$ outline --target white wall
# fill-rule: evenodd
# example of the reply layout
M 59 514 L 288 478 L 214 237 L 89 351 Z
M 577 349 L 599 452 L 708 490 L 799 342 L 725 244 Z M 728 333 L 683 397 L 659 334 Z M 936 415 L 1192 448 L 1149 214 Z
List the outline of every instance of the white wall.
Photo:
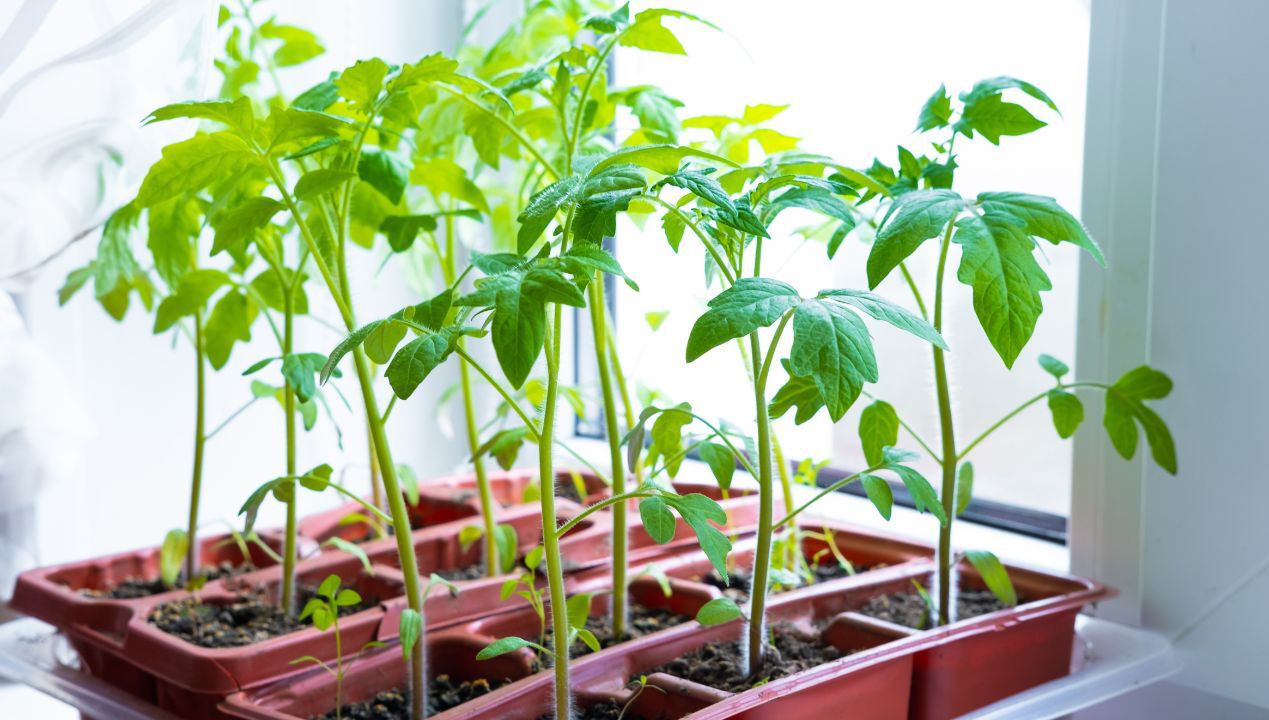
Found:
M 1083 267 L 1079 366 L 1087 379 L 1099 368 L 1113 376 L 1145 360 L 1169 373 L 1177 383 L 1173 395 L 1160 406 L 1178 442 L 1181 472 L 1176 478 L 1140 463 L 1123 463 L 1089 434 L 1077 445 L 1072 567 L 1124 589 L 1122 598 L 1104 607 L 1104 613 L 1172 636 L 1185 665 L 1180 684 L 1269 708 L 1269 671 L 1264 660 L 1269 634 L 1264 612 L 1269 603 L 1269 538 L 1263 515 L 1269 500 L 1269 478 L 1258 452 L 1269 437 L 1269 386 L 1263 376 L 1269 341 L 1264 330 L 1264 276 L 1269 253 L 1263 216 L 1269 181 L 1269 93 L 1269 61 L 1263 52 L 1269 35 L 1269 4 L 1247 0 L 1098 0 L 1093 3 L 1084 208 L 1086 222 L 1108 248 L 1109 273 Z

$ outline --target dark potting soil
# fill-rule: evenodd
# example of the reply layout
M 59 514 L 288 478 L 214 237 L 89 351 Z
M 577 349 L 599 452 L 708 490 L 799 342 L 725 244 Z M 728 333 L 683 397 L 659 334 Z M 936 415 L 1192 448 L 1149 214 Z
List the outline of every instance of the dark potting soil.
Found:
M 642 716 L 629 712 L 622 716 L 623 704 L 610 699 L 601 701 L 581 709 L 575 708 L 573 715 L 574 720 L 616 720 L 620 718 L 624 720 L 643 720 Z M 554 720 L 554 714 L 542 715 L 538 720 Z
M 147 579 L 143 578 L 127 578 L 106 590 L 81 589 L 80 593 L 87 597 L 102 599 L 137 599 L 185 588 L 184 580 L 178 582 L 174 587 L 167 587 L 160 578 Z M 246 573 L 257 569 L 252 565 L 248 564 L 236 566 L 228 562 L 224 562 L 216 566 L 203 568 L 200 577 L 209 582 Z
M 623 641 L 639 637 L 677 625 L 690 620 L 688 616 L 678 614 L 663 608 L 650 608 L 637 604 L 632 604 L 629 609 L 629 618 L 624 638 L 617 638 L 614 634 L 610 618 L 605 616 L 589 618 L 586 626 L 596 637 L 602 649 Z M 570 656 L 576 657 L 593 652 L 578 638 L 570 649 Z
M 477 562 L 461 568 L 439 571 L 436 574 L 446 580 L 453 582 L 476 580 L 485 577 L 485 572 L 484 563 Z
M 918 630 L 926 629 L 931 626 L 930 609 L 926 602 L 918 593 L 894 593 L 874 598 L 858 610 L 865 615 Z M 968 619 L 1007 608 L 992 592 L 985 590 L 963 590 L 958 593 L 957 602 L 957 619 Z M 1025 598 L 1019 598 L 1020 602 L 1025 602 Z
M 723 595 L 738 603 L 748 600 L 751 587 L 751 573 L 747 570 L 730 572 L 730 583 L 726 582 L 716 569 L 698 580 L 718 588 Z M 849 572 L 837 562 L 817 564 L 810 568 L 814 576 L 813 585 L 850 576 Z M 873 566 L 855 565 L 854 569 L 857 574 L 873 569 Z
M 257 593 L 244 593 L 231 603 L 203 603 L 196 597 L 188 597 L 159 605 L 150 612 L 148 620 L 159 629 L 200 647 L 217 648 L 248 646 L 310 626 L 309 621 L 299 621 L 298 616 L 288 617 L 276 604 L 269 602 Z M 378 598 L 364 598 L 359 605 L 339 608 L 341 618 L 379 604 Z M 316 587 L 300 586 L 298 596 L 297 608 L 302 608 L 316 593 Z
M 791 624 L 781 622 L 772 627 L 773 644 L 768 650 L 769 656 L 761 673 L 753 677 L 749 676 L 747 664 L 744 660 L 740 641 L 719 641 L 710 643 L 649 671 L 647 674 L 662 672 L 718 689 L 731 692 L 742 692 L 757 684 L 791 675 L 831 661 L 843 656 L 841 651 L 816 637 L 808 637 Z
M 430 681 L 427 699 L 427 715 L 431 715 L 448 710 L 493 691 L 514 681 L 509 678 L 495 680 L 479 679 L 472 681 L 454 682 L 448 675 L 442 674 Z M 332 710 L 323 715 L 315 716 L 312 720 L 334 720 L 338 717 L 354 720 L 408 720 L 411 696 L 409 691 L 393 690 L 380 693 L 370 700 L 343 706 L 339 714 Z

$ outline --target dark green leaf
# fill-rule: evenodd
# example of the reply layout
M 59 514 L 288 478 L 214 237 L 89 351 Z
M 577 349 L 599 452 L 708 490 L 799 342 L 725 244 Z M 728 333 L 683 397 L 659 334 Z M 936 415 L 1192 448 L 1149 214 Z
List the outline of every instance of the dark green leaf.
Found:
M 518 637 L 504 637 L 493 642 L 488 645 L 479 652 L 476 657 L 477 660 L 485 660 L 502 655 L 527 647 L 537 646 L 531 642 Z
M 375 149 L 367 149 L 362 152 L 357 169 L 359 177 L 377 190 L 394 205 L 400 203 L 408 182 L 410 168 L 406 162 L 391 152 Z
M 546 187 L 533 195 L 517 219 L 521 225 L 517 238 L 517 250 L 521 255 L 528 252 L 561 208 L 571 202 L 583 182 L 579 176 L 569 176 Z
M 945 350 L 949 349 L 944 339 L 928 322 L 882 296 L 859 290 L 840 289 L 820 291 L 820 297 L 849 305 L 862 311 L 874 319 L 889 323 L 895 327 L 910 333 Z
M 385 217 L 378 229 L 384 233 L 392 250 L 396 252 L 404 252 L 410 248 L 420 232 L 434 232 L 438 226 L 437 217 L 427 214 L 395 216 Z
M 967 102 L 991 94 L 997 94 L 1007 89 L 1017 89 L 1042 102 L 1056 112 L 1058 108 L 1052 99 L 1040 89 L 1030 83 L 1008 76 L 999 76 L 982 80 L 976 83 L 969 93 L 963 95 L 961 99 Z
M 281 202 L 267 197 L 253 197 L 245 200 L 236 206 L 215 216 L 211 223 L 216 233 L 211 251 L 213 255 L 225 250 L 231 250 L 243 244 L 258 230 L 269 224 L 273 216 L 285 208 Z
M 808 421 L 825 405 L 819 389 L 812 378 L 793 374 L 787 359 L 781 359 L 782 365 L 789 375 L 788 381 L 777 392 L 771 401 L 769 411 L 772 418 L 778 418 L 787 413 L 789 409 L 796 407 L 795 424 L 802 424 Z
M 1137 423 L 1145 432 L 1154 462 L 1174 476 L 1177 471 L 1177 459 L 1174 441 L 1166 424 L 1158 414 L 1144 404 L 1146 399 L 1161 399 L 1171 393 L 1172 381 L 1164 374 L 1147 366 L 1141 366 L 1125 374 L 1107 391 L 1104 421 L 1104 426 L 1117 452 L 1126 459 L 1131 459 L 1135 453 L 1138 437 Z
M 1105 266 L 1104 255 L 1079 221 L 1050 197 L 1023 193 L 1003 192 L 980 193 L 976 200 L 985 212 L 1008 214 L 1022 221 L 1025 233 L 1045 239 L 1056 245 L 1065 242 L 1070 242 L 1088 251 L 1100 265 Z
M 790 369 L 795 375 L 810 377 L 815 383 L 834 423 L 841 418 L 858 397 L 864 384 L 878 380 L 878 372 L 870 335 L 860 318 L 842 305 L 812 298 L 798 305 L 793 318 L 794 339 L 790 354 Z
M 945 86 L 941 84 L 938 89 L 925 103 L 919 116 L 916 131 L 923 132 L 942 127 L 946 127 L 951 116 L 950 98 L 947 93 Z
M 787 311 L 799 305 L 802 301 L 795 288 L 781 281 L 767 278 L 743 278 L 709 301 L 709 308 L 694 324 L 689 337 L 686 353 L 687 361 L 691 362 L 709 350 L 733 339 L 743 337 L 760 328 L 772 325 Z
M 318 112 L 324 111 L 334 103 L 338 96 L 338 89 L 333 81 L 336 74 L 332 73 L 331 78 L 315 85 L 304 91 L 292 101 L 291 106 L 298 109 Z
M 946 525 L 948 521 L 947 516 L 935 490 L 928 480 L 913 468 L 903 465 L 893 465 L 888 468 L 897 474 L 903 482 L 909 493 L 918 512 L 929 511 L 938 519 L 941 525 Z
M 366 338 L 380 325 L 386 321 L 376 320 L 361 327 L 344 338 L 331 352 L 325 365 L 322 369 L 320 375 L 320 383 L 325 384 L 334 372 L 340 360 L 347 354 L 363 343 Z
M 422 336 L 408 343 L 398 351 L 387 368 L 386 375 L 395 394 L 402 400 L 408 399 L 428 375 L 448 358 L 454 348 L 454 342 L 458 335 L 457 329 L 452 326 L 439 331 Z
M 950 190 L 933 189 L 916 191 L 905 194 L 895 200 L 887 219 L 878 232 L 867 261 L 867 272 L 870 288 L 875 289 L 885 277 L 928 239 L 938 236 L 944 229 L 964 208 L 964 201 L 960 195 Z
M 974 309 L 987 336 L 1007 367 L 1011 367 L 1031 336 L 1043 308 L 1040 292 L 1052 289 L 1051 282 L 1034 257 L 1035 242 L 1025 234 L 1023 222 L 1011 214 L 989 213 L 981 216 L 968 216 L 957 222 L 953 241 L 963 247 L 962 259 L 957 273 L 958 280 L 972 287 Z
M 325 356 L 315 353 L 291 353 L 283 357 L 282 373 L 287 382 L 295 391 L 297 396 L 301 402 L 306 402 L 315 396 L 317 392 L 317 385 L 315 377 L 322 369 L 326 360 Z

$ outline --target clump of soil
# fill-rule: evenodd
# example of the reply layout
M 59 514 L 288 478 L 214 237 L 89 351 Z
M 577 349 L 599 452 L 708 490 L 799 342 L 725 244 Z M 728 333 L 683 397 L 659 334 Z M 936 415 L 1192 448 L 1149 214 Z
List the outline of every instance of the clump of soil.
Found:
M 267 601 L 259 592 L 246 592 L 230 603 L 204 603 L 196 597 L 187 597 L 156 606 L 149 614 L 148 621 L 159 629 L 200 647 L 213 648 L 240 647 L 257 643 L 310 626 L 308 621 L 299 621 L 297 616 L 289 617 L 274 603 Z M 359 605 L 339 608 L 341 618 L 379 604 L 378 598 L 364 598 Z M 297 608 L 302 608 L 316 593 L 316 587 L 303 586 L 299 588 Z
M 439 571 L 436 574 L 448 581 L 453 582 L 476 580 L 485 577 L 485 570 L 484 563 L 478 562 L 461 568 Z
M 769 655 L 762 672 L 753 678 L 749 676 L 747 663 L 744 662 L 741 644 L 737 641 L 721 641 L 713 642 L 651 670 L 647 674 L 662 672 L 725 691 L 742 692 L 760 683 L 778 679 L 831 661 L 843 656 L 843 652 L 815 637 L 808 637 L 790 623 L 777 623 L 772 627 L 773 643 L 768 649 Z
M 483 679 L 455 682 L 448 674 L 441 674 L 430 681 L 427 698 L 427 715 L 431 715 L 451 709 L 513 682 L 510 677 L 495 680 Z M 336 716 L 351 720 L 407 720 L 409 716 L 411 696 L 409 690 L 392 690 L 380 693 L 368 701 L 344 705 L 339 714 L 332 710 L 323 715 L 316 716 L 311 720 L 335 720 Z
M 663 608 L 650 608 L 637 604 L 631 604 L 625 637 L 619 639 L 614 635 L 610 618 L 606 616 L 588 618 L 586 627 L 596 636 L 601 648 L 607 648 L 620 642 L 650 634 L 685 622 L 691 618 Z M 576 657 L 593 652 L 578 638 L 570 649 L 570 656 Z
M 865 615 L 914 629 L 921 630 L 932 626 L 930 609 L 927 603 L 918 593 L 894 593 L 874 598 L 858 610 Z M 998 611 L 1008 607 L 988 590 L 963 590 L 958 593 L 957 602 L 957 619 L 967 619 Z M 1020 602 L 1026 602 L 1025 598 L 1020 598 Z
M 180 579 L 174 587 L 167 587 L 160 578 L 147 579 L 134 577 L 125 579 L 107 590 L 81 589 L 80 593 L 87 597 L 102 599 L 138 599 L 184 588 L 186 584 Z M 256 570 L 252 564 L 245 564 L 236 566 L 227 561 L 215 566 L 203 568 L 200 577 L 210 582 Z
M 584 501 L 578 491 L 577 486 L 570 476 L 557 480 L 556 487 L 556 496 L 582 505 Z

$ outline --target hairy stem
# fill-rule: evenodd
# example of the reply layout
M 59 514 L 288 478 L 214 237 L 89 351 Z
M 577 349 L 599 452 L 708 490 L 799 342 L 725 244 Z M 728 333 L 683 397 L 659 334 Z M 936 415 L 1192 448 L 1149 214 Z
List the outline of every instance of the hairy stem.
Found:
M 286 503 L 286 527 L 283 552 L 282 567 L 281 608 L 289 617 L 295 613 L 295 568 L 297 557 L 296 541 L 297 533 L 297 512 L 296 493 L 292 492 L 290 499 Z M 286 440 L 286 475 L 293 477 L 297 474 L 296 463 L 296 397 L 295 390 L 288 379 L 284 388 L 284 405 Z M 284 358 L 293 352 L 293 301 L 289 290 L 284 296 L 284 332 L 282 349 Z
M 751 678 L 758 676 L 764 666 L 765 652 L 765 611 L 773 527 L 773 500 L 772 455 L 770 425 L 765 388 L 766 374 L 760 372 L 754 380 L 754 396 L 757 421 L 757 444 L 759 480 L 759 521 L 756 552 L 751 585 L 751 600 L 749 614 L 748 653 L 748 667 Z M 762 367 L 762 355 L 758 336 L 756 332 L 750 335 L 750 348 L 753 367 Z
M 562 306 L 556 303 L 551 323 L 552 337 L 548 352 L 548 377 L 539 444 L 539 463 L 541 515 L 553 632 L 552 641 L 556 720 L 568 720 L 571 716 L 568 657 L 568 623 L 555 506 L 555 491 L 553 457 L 553 441 L 559 379 L 559 355 Z
M 196 363 L 196 399 L 193 465 L 187 534 L 188 543 L 185 570 L 187 584 L 197 578 L 199 554 L 199 547 L 197 533 L 206 437 L 205 432 L 205 402 L 206 394 L 204 333 L 201 311 L 194 313 L 194 339 Z
M 952 564 L 951 549 L 955 504 L 955 490 L 957 463 L 954 422 L 951 406 L 949 385 L 943 348 L 933 345 L 933 358 L 941 433 L 942 469 L 941 499 L 946 517 L 946 524 L 940 528 L 938 552 L 938 578 L 939 584 L 938 621 L 941 626 L 950 622 L 952 597 Z M 936 332 L 942 333 L 945 270 L 954 222 L 949 222 L 942 241 L 936 275 L 933 323 Z
M 607 316 L 604 294 L 604 276 L 597 272 L 589 287 L 589 299 L 593 338 L 602 395 L 606 437 L 609 449 L 613 495 L 623 495 L 626 490 L 626 474 L 621 447 L 621 436 L 618 424 L 618 411 L 609 364 Z M 611 616 L 614 638 L 624 638 L 628 611 L 627 584 L 628 504 L 620 503 L 613 506 L 612 552 L 612 588 L 613 594 Z

